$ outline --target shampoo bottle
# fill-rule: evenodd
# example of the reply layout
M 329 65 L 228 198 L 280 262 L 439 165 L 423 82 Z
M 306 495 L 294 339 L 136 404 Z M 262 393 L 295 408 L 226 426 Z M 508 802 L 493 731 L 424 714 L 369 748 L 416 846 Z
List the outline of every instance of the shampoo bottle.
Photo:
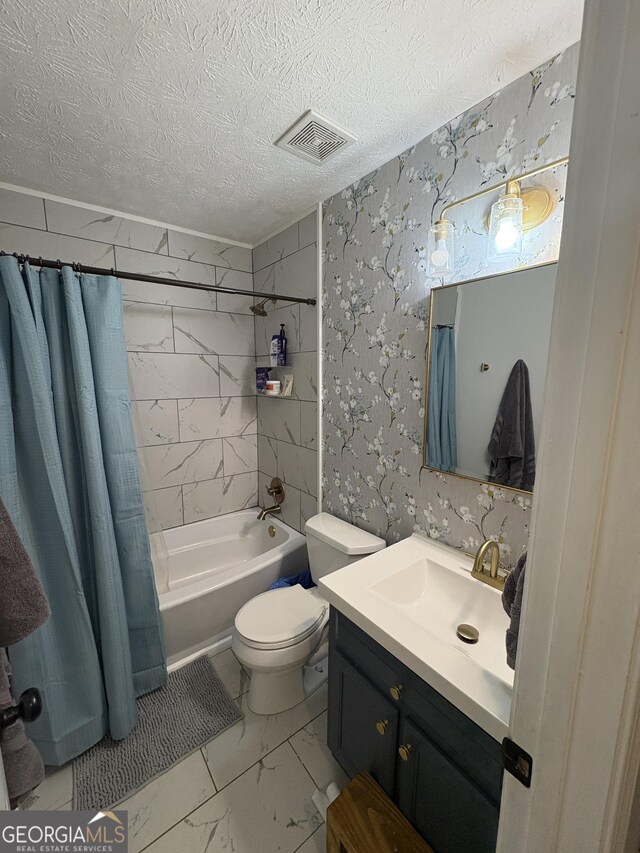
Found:
M 285 329 L 284 324 L 281 324 L 280 332 L 279 336 L 278 353 L 277 366 L 286 366 L 287 344 L 287 339 L 285 335 Z
M 279 356 L 280 338 L 280 334 L 276 334 L 272 336 L 270 348 L 270 365 L 273 367 L 277 367 L 279 363 L 278 356 Z

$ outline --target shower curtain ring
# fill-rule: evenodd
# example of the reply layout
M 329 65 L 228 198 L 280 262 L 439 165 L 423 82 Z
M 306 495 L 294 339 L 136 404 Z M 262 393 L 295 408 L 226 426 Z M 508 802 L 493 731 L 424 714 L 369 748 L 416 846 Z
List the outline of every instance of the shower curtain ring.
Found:
M 56 263 L 59 270 L 63 269 L 62 268 L 62 263 L 60 259 L 57 259 Z

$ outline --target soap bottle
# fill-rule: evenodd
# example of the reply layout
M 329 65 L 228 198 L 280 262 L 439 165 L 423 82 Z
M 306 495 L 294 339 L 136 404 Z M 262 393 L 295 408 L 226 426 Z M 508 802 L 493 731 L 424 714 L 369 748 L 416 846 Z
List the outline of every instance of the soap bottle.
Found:
M 286 366 L 287 344 L 287 339 L 285 335 L 285 328 L 284 324 L 281 324 L 279 338 L 278 350 L 277 355 L 277 366 Z

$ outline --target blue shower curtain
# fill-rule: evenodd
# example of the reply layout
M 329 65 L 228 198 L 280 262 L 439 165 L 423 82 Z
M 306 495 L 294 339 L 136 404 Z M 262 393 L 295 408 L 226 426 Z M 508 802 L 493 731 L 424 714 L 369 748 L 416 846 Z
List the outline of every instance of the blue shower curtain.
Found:
M 431 329 L 430 363 L 428 404 L 427 457 L 428 465 L 443 471 L 455 472 L 457 465 L 456 416 L 456 370 L 454 329 L 450 326 L 436 326 Z
M 52 611 L 50 619 L 30 637 L 9 649 L 16 695 L 29 686 L 41 689 L 45 712 L 28 730 L 47 764 L 62 764 L 109 734 L 116 739 L 124 738 L 137 722 L 136 697 L 167 682 L 161 624 L 143 508 L 129 395 L 120 285 L 116 278 L 81 275 L 68 268 L 35 272 L 12 257 L 0 257 L 0 493 L 43 583 Z

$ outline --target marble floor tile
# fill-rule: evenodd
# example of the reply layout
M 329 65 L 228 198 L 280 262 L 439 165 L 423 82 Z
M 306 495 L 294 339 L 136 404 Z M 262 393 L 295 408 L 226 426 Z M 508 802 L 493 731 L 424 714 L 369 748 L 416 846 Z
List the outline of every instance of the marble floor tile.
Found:
M 32 793 L 25 801 L 25 809 L 30 810 L 60 810 L 69 808 L 73 793 L 72 762 L 60 767 L 47 767 L 45 779 Z
M 299 847 L 296 853 L 326 853 L 326 825 L 322 824 L 313 834 L 312 836 Z
M 234 700 L 248 691 L 250 678 L 230 648 L 229 648 L 211 657 L 211 661 L 218 675 Z
M 129 853 L 137 853 L 173 826 L 214 795 L 216 791 L 201 752 L 196 751 L 117 806 L 118 809 L 127 810 L 129 819 Z
M 246 853 L 294 853 L 321 824 L 322 820 L 311 799 L 314 789 L 313 783 L 289 744 L 285 743 L 249 769 L 227 787 L 149 847 L 148 853 Z
M 289 741 L 319 789 L 324 790 L 332 780 L 341 789 L 348 785 L 349 779 L 332 755 L 327 744 L 327 712 L 325 712 L 291 737 Z
M 303 702 L 291 709 L 275 715 L 256 715 L 248 708 L 247 694 L 241 696 L 238 703 L 245 717 L 202 748 L 216 786 L 220 789 L 237 777 L 254 764 L 285 741 L 293 734 L 323 712 L 327 706 L 327 689 L 325 684 Z

